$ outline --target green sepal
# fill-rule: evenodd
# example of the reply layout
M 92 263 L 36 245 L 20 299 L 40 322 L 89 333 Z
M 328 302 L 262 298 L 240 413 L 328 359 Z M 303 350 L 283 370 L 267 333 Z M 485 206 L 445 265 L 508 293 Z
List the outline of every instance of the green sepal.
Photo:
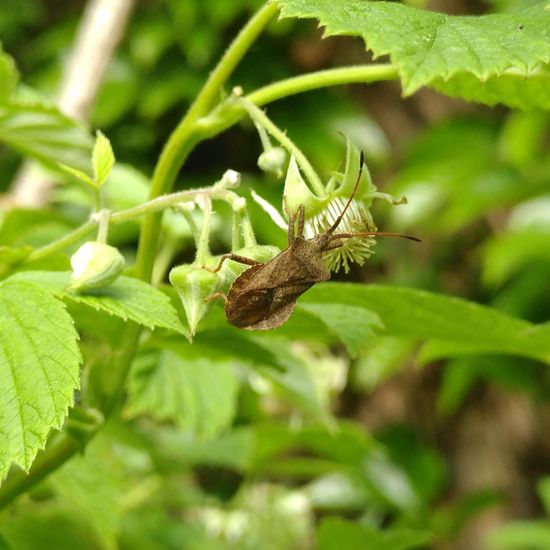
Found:
M 183 264 L 172 269 L 169 274 L 169 279 L 171 284 L 178 294 L 184 308 L 189 326 L 191 337 L 195 334 L 198 324 L 207 312 L 209 308 L 208 298 L 217 291 L 221 280 L 219 273 L 214 273 L 203 267 L 193 264 Z
M 326 197 L 321 198 L 314 195 L 305 182 L 300 172 L 294 156 L 292 156 L 290 160 L 287 172 L 284 189 L 285 205 L 285 209 L 287 216 L 291 213 L 295 213 L 301 205 L 305 206 L 306 218 L 312 217 L 319 213 L 329 201 Z
M 352 143 L 349 137 L 346 136 L 346 163 L 344 173 L 334 173 L 326 188 L 328 193 L 332 198 L 337 197 L 349 198 L 352 194 L 361 168 L 361 154 L 359 148 Z M 372 201 L 372 194 L 376 189 L 367 166 L 363 164 L 361 176 L 354 199 L 365 201 L 365 206 L 369 207 Z

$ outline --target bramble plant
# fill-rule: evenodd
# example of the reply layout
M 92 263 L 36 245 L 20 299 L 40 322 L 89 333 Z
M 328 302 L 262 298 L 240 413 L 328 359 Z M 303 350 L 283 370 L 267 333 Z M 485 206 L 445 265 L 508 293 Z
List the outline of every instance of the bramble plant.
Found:
M 509 165 L 526 174 L 536 162 L 550 100 L 550 10 L 545 0 L 521 9 L 476 16 L 445 15 L 402 4 L 361 0 L 275 0 L 260 7 L 226 49 L 164 145 L 149 182 L 133 168 L 117 163 L 110 140 L 100 130 L 94 134 L 20 81 L 13 57 L 0 51 L 0 141 L 24 157 L 37 161 L 58 184 L 51 213 L 5 207 L 0 227 L 0 503 L 15 519 L 0 515 L 0 547 L 36 548 L 22 533 L 42 500 L 50 502 L 43 517 L 45 533 L 66 513 L 83 514 L 85 527 L 77 527 L 65 547 L 91 540 L 90 547 L 180 548 L 184 539 L 201 548 L 211 539 L 244 548 L 307 548 L 315 537 L 320 548 L 420 548 L 452 536 L 452 520 L 425 514 L 440 488 L 438 458 L 422 449 L 409 464 L 354 422 L 334 416 L 329 405 L 350 360 L 356 365 L 379 360 L 379 383 L 417 352 L 418 363 L 497 355 L 534 363 L 550 363 L 550 324 L 525 320 L 521 311 L 416 288 L 355 282 L 323 282 L 302 295 L 288 324 L 264 334 L 231 327 L 211 297 L 226 292 L 247 267 L 228 260 L 215 272 L 223 252 L 267 263 L 282 250 L 281 238 L 258 244 L 256 218 L 270 231 L 277 226 L 294 233 L 293 214 L 303 206 L 305 239 L 327 232 L 352 198 L 336 234 L 406 231 L 424 238 L 422 207 L 433 231 L 448 235 L 497 204 L 510 205 L 548 193 L 547 173 L 532 178 L 522 192 L 511 190 Z M 493 130 L 451 129 L 465 145 L 454 153 L 438 149 L 446 134 L 419 144 L 416 156 L 388 194 L 377 189 L 351 132 L 342 131 L 341 159 L 327 177 L 295 135 L 274 122 L 269 104 L 299 94 L 352 83 L 369 84 L 398 79 L 406 98 L 425 87 L 454 98 L 515 109 L 534 137 L 531 149 L 509 129 L 495 154 Z M 281 27 L 290 19 L 316 19 L 326 35 L 360 36 L 369 52 L 388 61 L 309 72 L 244 91 L 237 67 L 269 25 Z M 251 201 L 241 173 L 228 164 L 208 186 L 173 190 L 191 152 L 241 121 L 252 123 L 259 137 L 257 167 L 269 181 L 285 181 L 282 193 L 268 193 L 254 184 Z M 538 257 L 548 258 L 547 232 L 522 240 L 512 230 L 499 232 L 484 248 L 484 279 L 497 287 Z M 231 469 L 246 479 L 230 507 L 223 507 L 234 495 L 212 498 L 180 474 L 198 465 Z M 322 257 L 328 271 L 349 273 L 352 266 L 363 266 L 373 255 L 374 235 L 346 238 Z M 508 164 L 487 184 L 475 199 L 462 201 L 465 186 L 502 156 Z M 490 539 L 496 548 L 507 548 L 507 530 L 524 528 L 525 537 L 550 543 L 550 527 L 534 532 L 529 523 L 504 527 Z M 389 220 L 375 222 L 373 201 L 392 205 Z M 284 525 L 272 546 L 264 542 L 271 532 L 268 523 Z M 179 521 L 170 523 L 159 510 L 184 509 Z M 538 487 L 548 505 L 548 477 Z M 314 511 L 334 511 L 315 525 Z M 173 537 L 157 535 L 165 521 Z M 447 213 L 436 214 L 445 199 L 451 204 Z M 286 486 L 273 482 L 280 476 L 294 481 Z M 464 377 L 464 393 L 473 382 Z

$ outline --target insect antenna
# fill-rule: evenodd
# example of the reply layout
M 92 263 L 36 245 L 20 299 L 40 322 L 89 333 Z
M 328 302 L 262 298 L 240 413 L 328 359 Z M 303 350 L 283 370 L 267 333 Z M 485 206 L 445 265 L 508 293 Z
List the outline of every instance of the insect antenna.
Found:
M 364 155 L 363 150 L 360 153 L 360 166 L 358 174 L 357 179 L 352 192 L 348 200 L 340 214 L 332 225 L 332 226 L 327 229 L 326 233 L 330 235 L 333 233 L 341 222 L 354 197 L 356 193 L 363 173 Z
M 331 235 L 331 241 L 332 241 L 344 238 L 349 238 L 361 236 L 365 237 L 372 236 L 394 237 L 407 239 L 413 241 L 417 242 L 421 242 L 421 239 L 413 236 L 402 234 L 397 233 L 381 232 L 376 231 L 372 232 L 367 232 L 347 233 L 335 234 Z

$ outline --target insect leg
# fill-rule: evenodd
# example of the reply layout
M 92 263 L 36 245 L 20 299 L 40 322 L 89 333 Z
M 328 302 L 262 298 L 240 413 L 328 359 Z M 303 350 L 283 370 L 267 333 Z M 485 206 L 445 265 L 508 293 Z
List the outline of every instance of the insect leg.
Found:
M 295 239 L 295 214 L 288 211 L 288 208 L 286 204 L 286 196 L 284 199 L 285 204 L 285 208 L 287 212 L 289 217 L 288 226 L 288 246 L 290 247 L 293 243 Z
M 297 210 L 298 226 L 296 233 L 296 237 L 303 237 L 305 221 L 305 207 L 302 203 Z
M 218 272 L 221 268 L 225 260 L 229 259 L 239 263 L 252 266 L 257 265 L 263 263 L 256 260 L 242 256 L 232 253 L 227 253 L 221 256 L 219 264 L 215 268 L 211 268 L 204 266 L 202 267 L 214 273 Z

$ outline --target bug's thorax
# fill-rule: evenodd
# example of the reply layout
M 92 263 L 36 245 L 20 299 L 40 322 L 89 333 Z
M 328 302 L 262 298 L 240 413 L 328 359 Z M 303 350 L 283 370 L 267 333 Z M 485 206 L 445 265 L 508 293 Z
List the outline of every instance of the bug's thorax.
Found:
M 328 245 L 329 239 L 327 234 L 319 234 L 310 239 L 305 239 L 302 237 L 297 237 L 291 246 L 288 250 L 289 256 L 291 256 L 296 269 L 301 272 L 302 276 L 306 278 L 310 278 L 316 282 L 330 279 L 330 272 L 326 267 L 323 258 L 323 253 Z

